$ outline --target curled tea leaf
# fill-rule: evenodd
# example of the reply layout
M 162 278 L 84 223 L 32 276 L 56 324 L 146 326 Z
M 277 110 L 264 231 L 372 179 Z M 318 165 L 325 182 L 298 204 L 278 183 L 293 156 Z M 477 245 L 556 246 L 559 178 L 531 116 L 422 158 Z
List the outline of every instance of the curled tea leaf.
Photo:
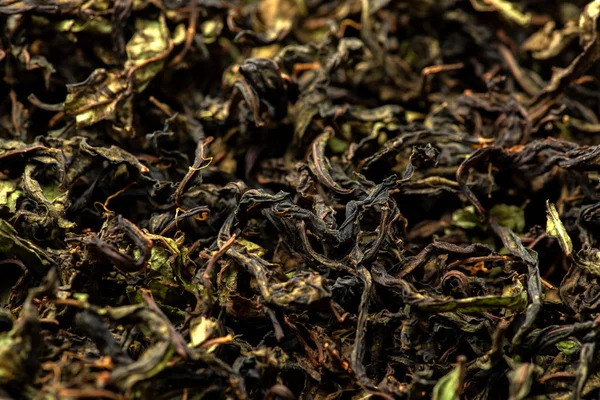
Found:
M 331 166 L 330 162 L 325 155 L 326 146 L 333 134 L 332 130 L 327 130 L 317 137 L 313 142 L 311 146 L 311 151 L 309 161 L 309 166 L 312 172 L 322 184 L 340 194 L 347 194 L 352 192 L 352 190 L 341 188 L 337 182 L 335 182 L 330 173 Z

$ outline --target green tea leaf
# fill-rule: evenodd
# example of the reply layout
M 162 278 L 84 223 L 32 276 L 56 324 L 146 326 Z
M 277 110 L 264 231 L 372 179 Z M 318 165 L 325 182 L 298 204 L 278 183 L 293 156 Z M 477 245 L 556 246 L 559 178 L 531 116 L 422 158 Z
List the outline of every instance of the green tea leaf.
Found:
M 495 218 L 500 226 L 509 228 L 516 232 L 522 232 L 525 227 L 525 214 L 524 210 L 520 207 L 513 205 L 498 204 L 492 207 L 489 212 L 490 218 Z
M 461 357 L 455 368 L 449 373 L 442 377 L 436 384 L 433 390 L 432 400 L 460 400 L 460 393 L 462 389 L 462 381 L 464 374 L 464 357 Z
M 581 343 L 578 340 L 574 339 L 569 339 L 557 343 L 556 346 L 558 350 L 567 355 L 572 355 L 576 354 L 580 351 L 581 347 Z
M 340 154 L 344 152 L 349 146 L 347 142 L 339 138 L 334 136 L 328 141 L 328 145 L 332 152 L 336 154 Z
M 466 207 L 455 211 L 452 215 L 452 224 L 461 228 L 466 229 L 472 229 L 481 225 L 480 219 L 477 215 L 473 206 L 468 206 Z
M 561 247 L 567 256 L 571 256 L 573 251 L 573 247 L 571 239 L 566 231 L 565 227 L 561 221 L 555 206 L 548 201 L 547 201 L 546 205 L 547 211 L 547 220 L 546 233 L 548 237 L 554 237 L 558 238 Z

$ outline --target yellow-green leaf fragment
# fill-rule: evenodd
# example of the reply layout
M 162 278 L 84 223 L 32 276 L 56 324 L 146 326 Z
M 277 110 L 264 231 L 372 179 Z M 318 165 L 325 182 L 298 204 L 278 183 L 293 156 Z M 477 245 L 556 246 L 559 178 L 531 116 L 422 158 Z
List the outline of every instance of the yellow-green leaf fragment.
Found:
M 86 20 L 77 20 L 73 19 L 60 21 L 55 27 L 58 31 L 76 33 L 81 32 L 85 32 L 108 35 L 112 33 L 112 24 L 108 19 L 97 16 L 91 16 Z
M 580 351 L 581 347 L 581 343 L 578 341 L 574 339 L 569 339 L 557 343 L 556 348 L 563 353 L 567 355 L 572 355 L 576 354 Z
M 452 216 L 452 224 L 458 227 L 465 229 L 472 229 L 480 225 L 479 217 L 477 215 L 473 206 L 468 206 L 454 212 Z
M 218 19 L 208 20 L 203 22 L 200 26 L 203 37 L 203 41 L 208 44 L 213 43 L 219 38 L 223 29 L 224 25 L 222 21 Z
M 433 400 L 460 400 L 460 392 L 462 385 L 462 381 L 464 365 L 460 360 L 456 367 L 452 371 L 441 378 L 436 384 L 433 390 Z
M 215 331 L 218 325 L 217 321 L 213 318 L 208 318 L 201 316 L 194 319 L 190 322 L 190 334 L 191 344 L 195 347 L 199 346 L 211 337 Z
M 293 21 L 299 11 L 298 6 L 303 4 L 297 1 L 287 0 L 264 0 L 259 3 L 259 12 L 266 28 L 266 37 L 274 39 L 282 32 L 291 29 Z
M 490 219 L 495 219 L 498 223 L 501 226 L 509 228 L 516 232 L 522 232 L 525 227 L 525 213 L 522 208 L 514 205 L 498 204 L 490 208 L 489 215 Z M 456 210 L 452 216 L 452 225 L 465 229 L 472 229 L 478 227 L 486 229 L 488 225 L 482 225 L 474 207 L 471 205 L 462 209 Z
M 54 202 L 59 196 L 63 195 L 63 192 L 59 189 L 59 185 L 56 181 L 51 184 L 45 185 L 41 187 L 43 193 L 49 202 Z
M 18 189 L 15 181 L 5 180 L 7 181 L 0 181 L 0 206 L 8 207 L 11 213 L 15 212 L 17 200 L 23 195 L 23 191 Z
M 136 19 L 136 32 L 127 44 L 126 49 L 128 60 L 125 65 L 126 70 L 133 73 L 134 89 L 139 92 L 143 91 L 154 77 L 162 70 L 166 58 L 169 54 L 172 48 L 172 44 L 169 31 L 164 17 L 162 14 L 158 20 Z
M 174 45 L 179 45 L 185 42 L 186 32 L 186 28 L 184 24 L 180 24 L 175 27 L 175 28 L 173 33 L 171 39 Z
M 507 0 L 471 0 L 471 3 L 477 11 L 495 11 L 502 15 L 506 19 L 519 25 L 525 27 L 529 26 L 532 17 L 531 13 L 523 13 L 516 4 Z
M 151 270 L 158 272 L 162 278 L 168 281 L 172 281 L 172 271 L 170 265 L 169 259 L 171 255 L 167 250 L 161 247 L 154 246 L 151 251 L 151 255 L 148 264 Z
M 333 153 L 338 154 L 343 153 L 349 146 L 347 142 L 337 137 L 333 137 L 329 140 L 328 145 L 330 149 L 331 149 Z
M 427 301 L 414 304 L 418 309 L 425 312 L 436 313 L 450 312 L 459 313 L 482 312 L 497 309 L 507 309 L 515 311 L 521 311 L 526 309 L 528 299 L 527 294 L 521 284 L 517 282 L 514 286 L 508 286 L 501 297 L 493 295 L 488 296 L 472 297 L 460 299 Z
M 548 237 L 554 237 L 558 238 L 561 247 L 567 256 L 571 256 L 573 251 L 573 247 L 571 239 L 567 233 L 563 224 L 560 219 L 557 211 L 555 206 L 548 201 L 547 202 L 547 222 L 546 233 Z
M 522 232 L 525 227 L 525 213 L 523 209 L 519 207 L 514 205 L 499 204 L 492 207 L 489 214 L 491 218 L 495 218 L 500 226 L 506 227 L 516 232 Z
M 266 250 L 262 247 L 255 243 L 244 239 L 237 239 L 237 242 L 243 246 L 247 249 L 248 253 L 257 255 L 258 257 L 262 257 L 266 254 Z

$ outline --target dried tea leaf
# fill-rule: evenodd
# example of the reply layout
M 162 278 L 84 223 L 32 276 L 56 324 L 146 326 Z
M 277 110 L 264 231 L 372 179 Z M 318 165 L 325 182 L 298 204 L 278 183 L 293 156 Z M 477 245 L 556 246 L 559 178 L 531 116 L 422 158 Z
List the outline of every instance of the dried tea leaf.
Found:
M 566 68 L 557 70 L 553 75 L 551 81 L 535 99 L 531 108 L 531 113 L 536 117 L 554 101 L 559 97 L 563 95 L 564 91 L 576 80 L 580 78 L 600 57 L 600 38 L 597 31 L 597 23 L 600 12 L 600 3 L 597 1 L 593 1 L 587 4 L 580 16 L 579 21 L 579 41 L 584 50 Z
M 581 344 L 578 340 L 574 339 L 568 339 L 570 340 L 566 340 L 556 343 L 556 348 L 563 353 L 567 355 L 571 355 L 578 354 L 580 350 L 582 345 Z
M 68 192 L 61 190 L 59 182 L 51 182 L 46 184 L 42 187 L 35 177 L 40 168 L 31 163 L 26 165 L 21 185 L 28 198 L 34 201 L 39 207 L 43 208 L 43 215 L 36 218 L 32 216 L 29 218 L 32 223 L 40 223 L 43 225 L 53 224 L 59 228 L 67 230 L 76 227 L 74 223 L 66 219 L 66 211 L 70 205 L 68 197 Z M 45 166 L 49 169 L 52 164 L 56 163 L 56 160 L 47 156 Z M 36 161 L 40 161 L 40 157 L 36 157 Z
M 99 309 L 97 313 L 121 324 L 132 324 L 139 327 L 152 342 L 139 357 L 136 361 L 115 368 L 110 375 L 110 383 L 126 390 L 131 388 L 138 382 L 151 378 L 161 372 L 175 354 L 176 342 L 182 339 L 175 334 L 171 324 L 165 316 L 155 309 L 151 308 L 147 303 L 138 305 Z
M 278 40 L 282 40 L 291 30 L 295 21 L 296 15 L 305 10 L 303 1 L 285 0 L 261 0 L 258 5 L 258 12 L 261 20 L 255 22 L 254 30 L 245 30 L 240 32 L 235 39 L 236 42 L 247 42 L 256 43 L 262 45 L 268 45 L 273 43 Z
M 141 0 L 0 0 L 0 67 L 5 95 L 0 104 L 0 299 L 0 398 L 218 399 L 457 398 L 597 398 L 600 379 L 597 350 L 600 303 L 600 240 L 599 163 L 600 101 L 596 71 L 599 54 L 598 21 L 600 2 L 501 0 L 329 0 L 159 1 Z M 548 199 L 546 235 L 539 225 L 544 199 Z M 49 270 L 47 282 L 35 287 Z
M 560 30 L 555 29 L 555 21 L 549 21 L 546 25 L 527 39 L 521 46 L 523 50 L 532 52 L 533 57 L 537 59 L 547 59 L 558 56 L 579 34 L 579 29 L 574 21 L 570 21 Z
M 508 372 L 508 376 L 510 381 L 510 392 L 511 398 L 518 400 L 523 400 L 527 398 L 531 390 L 537 369 L 535 364 L 531 363 L 517 363 L 517 364 L 512 371 Z
M 493 295 L 458 299 L 446 299 L 425 298 L 411 302 L 416 307 L 422 311 L 432 313 L 441 313 L 450 312 L 459 313 L 482 312 L 487 310 L 506 309 L 517 311 L 522 311 L 527 307 L 528 299 L 527 293 L 520 282 L 517 280 L 511 285 L 504 287 L 502 295 L 498 296 Z
M 531 13 L 524 13 L 520 10 L 518 5 L 508 0 L 471 0 L 471 3 L 476 10 L 481 11 L 495 11 L 499 13 L 508 20 L 526 28 L 530 24 L 532 16 Z
M 4 332 L 0 332 L 0 385 L 5 387 L 26 382 L 27 377 L 37 372 L 40 363 L 38 357 L 42 344 L 40 337 L 41 324 L 38 311 L 34 303 L 45 296 L 52 296 L 57 286 L 57 276 L 55 268 L 41 275 L 45 277 L 41 285 L 30 289 L 22 307 L 20 317 L 14 324 L 11 330 Z
M 0 219 L 0 251 L 4 254 L 9 254 L 23 261 L 27 268 L 39 276 L 45 276 L 48 270 L 55 263 L 46 252 L 30 241 L 20 238 L 16 230 L 6 221 Z
M 248 240 L 244 239 L 238 239 L 237 242 L 238 243 L 243 246 L 247 249 L 248 253 L 256 255 L 258 257 L 263 257 L 266 253 L 266 249 L 265 249 L 257 244 Z
M 113 29 L 110 20 L 97 16 L 92 16 L 84 20 L 70 19 L 63 20 L 56 24 L 56 29 L 59 31 L 75 33 L 84 32 L 108 35 L 112 33 Z
M 218 322 L 216 320 L 203 317 L 193 319 L 190 323 L 190 337 L 192 346 L 197 347 L 204 343 L 207 340 L 215 333 L 218 326 Z
M 462 389 L 463 382 L 465 371 L 465 360 L 462 356 L 458 361 L 454 369 L 439 380 L 436 384 L 433 390 L 433 400 L 459 400 Z
M 490 218 L 495 219 L 499 225 L 509 228 L 516 232 L 523 232 L 525 225 L 525 213 L 523 208 L 513 205 L 497 204 L 492 207 L 489 212 Z
M 566 255 L 570 257 L 573 252 L 573 245 L 571 239 L 566 231 L 565 227 L 561 221 L 555 206 L 548 201 L 546 203 L 547 215 L 547 219 L 546 234 L 550 237 L 555 237 L 559 239 L 560 246 Z
M 509 228 L 517 232 L 522 232 L 525 227 L 525 213 L 522 208 L 514 205 L 498 204 L 492 207 L 489 212 L 489 219 L 495 219 L 499 225 Z M 483 224 L 477 214 L 474 206 L 470 205 L 462 209 L 456 210 L 452 215 L 452 224 L 464 229 L 472 229 L 477 227 L 486 228 L 489 226 Z
M 54 66 L 49 62 L 45 56 L 41 55 L 32 55 L 31 50 L 26 47 L 16 46 L 12 46 L 10 49 L 14 57 L 21 63 L 25 66 L 26 70 L 33 70 L 42 69 L 46 88 L 49 88 L 51 75 L 56 72 Z M 0 9 L 1 11 L 1 4 Z
M 153 78 L 163 69 L 166 57 L 171 53 L 173 46 L 164 15 L 161 14 L 158 20 L 136 19 L 136 31 L 126 46 L 126 50 L 128 59 L 124 66 L 129 78 L 132 77 L 133 81 L 133 86 L 137 92 L 143 92 Z
M 15 213 L 17 205 L 17 201 L 24 195 L 23 191 L 18 188 L 15 181 L 6 180 L 4 181 L 0 181 L 0 206 L 8 207 L 10 213 Z
M 452 224 L 461 228 L 466 229 L 472 229 L 481 225 L 481 221 L 476 213 L 474 206 L 468 206 L 464 208 L 457 210 L 452 214 Z
M 330 173 L 331 167 L 329 159 L 325 156 L 325 152 L 327 144 L 332 137 L 333 132 L 329 130 L 318 136 L 313 142 L 311 146 L 311 150 L 309 162 L 308 164 L 311 171 L 322 184 L 337 193 L 342 194 L 352 193 L 351 190 L 342 188 L 337 182 L 336 183 Z
M 84 127 L 89 126 L 106 119 L 113 119 L 119 103 L 129 95 L 128 91 L 129 85 L 126 78 L 123 73 L 108 72 L 103 69 L 97 69 L 83 82 L 71 85 L 67 85 L 68 93 L 67 97 L 64 103 L 65 114 L 74 116 L 78 127 Z
M 89 126 L 106 119 L 114 119 L 118 106 L 131 95 L 133 91 L 141 92 L 145 89 L 155 75 L 161 71 L 164 65 L 165 59 L 169 54 L 173 47 L 164 16 L 160 15 L 159 21 L 139 19 L 136 22 L 136 32 L 127 44 L 126 49 L 128 57 L 124 72 L 110 72 L 103 69 L 97 69 L 90 75 L 86 81 L 72 85 L 67 85 L 69 92 L 64 104 L 65 114 L 74 115 L 78 127 Z
M 326 280 L 322 276 L 310 273 L 297 274 L 285 283 L 276 283 L 269 285 L 269 300 L 280 306 L 299 305 L 308 305 L 330 297 L 330 292 L 325 284 Z

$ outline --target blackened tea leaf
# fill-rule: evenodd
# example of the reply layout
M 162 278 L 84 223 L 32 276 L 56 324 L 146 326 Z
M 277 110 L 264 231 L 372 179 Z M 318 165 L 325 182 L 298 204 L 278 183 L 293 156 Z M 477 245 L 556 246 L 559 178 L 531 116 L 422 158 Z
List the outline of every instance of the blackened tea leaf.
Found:
M 308 164 L 311 170 L 316 177 L 323 185 L 336 192 L 342 194 L 351 193 L 351 190 L 345 189 L 339 186 L 333 179 L 330 173 L 331 166 L 330 161 L 325 157 L 325 152 L 328 141 L 332 138 L 332 132 L 328 130 L 317 137 L 312 143 L 310 156 Z

